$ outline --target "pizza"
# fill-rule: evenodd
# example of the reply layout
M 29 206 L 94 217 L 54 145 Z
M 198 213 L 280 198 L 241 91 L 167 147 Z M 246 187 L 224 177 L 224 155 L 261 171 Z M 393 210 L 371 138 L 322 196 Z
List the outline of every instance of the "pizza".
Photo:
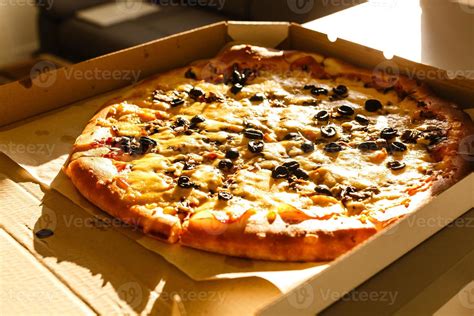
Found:
M 145 234 L 164 241 L 220 254 L 257 259 L 283 261 L 324 261 L 336 258 L 416 209 L 471 171 L 471 165 L 458 152 L 459 143 L 473 132 L 473 124 L 469 117 L 455 105 L 434 95 L 426 86 L 408 78 L 359 68 L 339 60 L 313 53 L 277 50 L 247 45 L 234 45 L 225 49 L 213 59 L 197 61 L 186 67 L 169 71 L 147 79 L 129 88 L 119 97 L 109 102 L 93 117 L 75 143 L 65 171 L 82 195 L 104 211 L 126 223 L 140 228 Z

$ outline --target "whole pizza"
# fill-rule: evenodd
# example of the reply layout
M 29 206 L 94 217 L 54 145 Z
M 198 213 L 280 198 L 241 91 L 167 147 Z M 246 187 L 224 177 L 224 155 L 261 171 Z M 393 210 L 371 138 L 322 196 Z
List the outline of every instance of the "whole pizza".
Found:
M 158 75 L 134 86 L 118 99 L 108 103 L 92 119 L 75 143 L 66 171 L 77 189 L 90 201 L 111 215 L 139 228 L 146 234 L 165 241 L 217 253 L 248 258 L 284 261 L 313 261 L 332 260 L 422 205 L 470 171 L 469 163 L 457 152 L 460 141 L 473 132 L 473 125 L 468 116 L 451 103 L 437 97 L 424 86 L 403 76 L 392 76 L 358 68 L 333 58 L 297 51 L 283 51 L 247 45 L 236 45 L 222 51 L 217 57 Z

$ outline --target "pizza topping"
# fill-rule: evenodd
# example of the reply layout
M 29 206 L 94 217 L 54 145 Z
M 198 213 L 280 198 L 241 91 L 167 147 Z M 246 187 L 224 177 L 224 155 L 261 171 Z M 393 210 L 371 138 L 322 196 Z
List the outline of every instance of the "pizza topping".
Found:
M 394 152 L 403 152 L 407 150 L 407 146 L 404 144 L 400 142 L 394 141 L 396 142 L 392 142 L 389 146 L 389 151 Z
M 225 157 L 229 159 L 234 160 L 238 158 L 239 158 L 240 154 L 237 148 L 231 148 L 227 150 Z
M 322 127 L 321 128 L 321 133 L 323 137 L 330 138 L 334 137 L 337 133 L 336 129 L 332 126 L 324 126 Z
M 355 117 L 355 119 L 359 124 L 364 125 L 369 125 L 370 121 L 369 120 L 366 116 L 359 114 L 358 113 Z
M 253 128 L 248 128 L 244 130 L 244 136 L 249 139 L 263 139 L 264 135 L 260 130 L 252 129 Z
M 201 115 L 197 115 L 193 117 L 192 116 L 191 122 L 190 120 L 191 126 L 195 126 L 206 121 L 206 119 Z
M 248 144 L 248 148 L 250 152 L 254 153 L 258 153 L 262 152 L 264 148 L 264 144 L 263 141 L 259 140 L 254 140 L 256 141 L 250 141 Z
M 284 140 L 296 140 L 301 139 L 301 135 L 300 134 L 295 132 L 291 132 L 291 133 L 286 134 L 284 138 Z
M 329 153 L 334 153 L 342 151 L 342 146 L 336 143 L 332 142 L 332 143 L 327 144 L 324 148 L 325 151 Z
M 354 109 L 351 107 L 347 105 L 343 105 L 339 107 L 338 107 L 337 111 L 340 115 L 345 116 L 350 116 L 354 114 Z
M 296 178 L 305 180 L 309 179 L 309 175 L 302 169 L 301 168 L 297 168 L 292 172 L 293 174 Z
M 253 95 L 250 99 L 250 101 L 255 102 L 260 102 L 265 100 L 265 95 L 262 93 L 257 93 Z
M 377 143 L 372 141 L 367 141 L 369 142 L 364 142 L 360 144 L 359 144 L 358 148 L 363 151 L 374 151 L 378 149 L 378 147 Z
M 186 102 L 182 99 L 177 98 L 173 99 L 170 103 L 170 104 L 172 107 L 176 107 L 185 103 Z
M 144 136 L 142 138 L 141 136 L 139 140 L 140 146 L 140 151 L 142 154 L 146 153 L 150 150 L 157 146 L 157 142 L 151 138 Z
M 233 85 L 230 90 L 233 94 L 237 94 L 238 93 L 243 89 L 243 85 L 241 83 L 237 83 Z
M 272 170 L 272 176 L 274 179 L 278 179 L 285 178 L 289 175 L 289 171 L 287 167 L 283 166 L 277 166 L 276 168 Z
M 348 94 L 348 88 L 344 85 L 338 85 L 337 87 L 333 88 L 333 92 L 336 97 L 346 97 Z
M 224 201 L 228 201 L 232 199 L 233 197 L 233 196 L 230 192 L 226 191 L 219 191 L 218 194 L 218 199 Z
M 286 162 L 282 165 L 285 167 L 289 170 L 293 172 L 294 171 L 301 166 L 300 165 L 297 161 L 289 161 L 287 162 Z
M 315 186 L 315 192 L 317 192 L 319 194 L 330 196 L 332 196 L 332 193 L 328 186 L 323 184 L 320 184 Z
M 204 95 L 204 91 L 202 89 L 195 87 L 193 87 L 188 93 L 191 98 L 195 100 Z
M 370 99 L 365 102 L 365 109 L 369 112 L 375 112 L 381 109 L 382 109 L 382 103 L 378 100 L 374 99 Z
M 191 68 L 189 68 L 185 73 L 185 78 L 192 79 L 196 80 L 197 78 L 196 74 L 195 74 Z
M 178 179 L 178 185 L 180 188 L 189 189 L 195 187 L 195 185 L 190 179 L 188 176 L 180 176 Z
M 386 128 L 381 131 L 380 137 L 389 140 L 387 139 L 391 139 L 397 136 L 398 132 L 396 129 L 389 127 L 390 128 Z
M 390 169 L 395 171 L 404 169 L 406 166 L 406 164 L 402 162 L 398 161 L 391 161 L 387 163 L 387 167 Z
M 402 141 L 406 142 L 404 143 L 409 143 L 416 144 L 417 140 L 419 137 L 419 132 L 412 130 L 405 130 L 401 136 Z
M 320 87 L 313 87 L 311 90 L 311 94 L 318 96 L 321 95 L 328 95 L 328 90 Z
M 233 162 L 229 159 L 223 159 L 219 161 L 218 166 L 219 169 L 227 171 L 232 169 L 233 167 Z
M 302 151 L 305 153 L 313 152 L 315 148 L 313 142 L 309 141 L 305 141 L 301 146 Z
M 328 111 L 324 110 L 320 111 L 313 117 L 316 119 L 320 121 L 328 121 L 330 116 L 329 115 Z

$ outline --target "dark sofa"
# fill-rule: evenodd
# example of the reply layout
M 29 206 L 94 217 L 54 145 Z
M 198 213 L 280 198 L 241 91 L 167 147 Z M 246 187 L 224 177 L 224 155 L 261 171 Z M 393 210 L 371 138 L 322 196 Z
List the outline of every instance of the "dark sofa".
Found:
M 345 8 L 344 6 L 329 6 L 327 0 L 227 0 L 220 2 L 216 0 L 153 0 L 153 3 L 160 5 L 161 11 L 108 27 L 101 27 L 82 21 L 76 17 L 76 11 L 108 2 L 111 0 L 37 0 L 39 11 L 39 34 L 41 46 L 40 52 L 53 54 L 74 62 L 83 60 L 166 36 L 197 27 L 224 20 L 293 21 L 303 23 Z M 308 2 L 312 6 L 308 7 L 301 6 Z

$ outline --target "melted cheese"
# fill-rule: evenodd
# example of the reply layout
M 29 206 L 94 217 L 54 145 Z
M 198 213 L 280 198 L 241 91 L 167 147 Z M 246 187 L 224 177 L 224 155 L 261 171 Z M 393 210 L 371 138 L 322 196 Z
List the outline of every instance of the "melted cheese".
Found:
M 383 94 L 371 88 L 365 88 L 362 83 L 346 79 L 328 80 L 316 80 L 301 72 L 280 76 L 276 74 L 267 74 L 259 76 L 249 83 L 237 94 L 230 93 L 230 85 L 210 83 L 188 79 L 174 75 L 164 75 L 146 84 L 142 91 L 144 95 L 116 105 L 103 125 L 118 127 L 118 135 L 140 136 L 144 134 L 144 127 L 153 115 L 159 120 L 159 131 L 150 135 L 158 144 L 153 153 L 131 160 L 131 170 L 124 176 L 129 186 L 128 193 L 136 203 L 156 205 L 162 208 L 187 204 L 192 211 L 214 210 L 233 217 L 242 215 L 247 210 L 278 210 L 280 205 L 288 205 L 315 219 L 354 213 L 354 207 L 349 210 L 340 202 L 321 203 L 321 199 L 314 199 L 314 186 L 324 184 L 331 188 L 340 185 L 351 186 L 359 190 L 377 188 L 380 192 L 364 200 L 365 212 L 382 212 L 386 209 L 398 205 L 407 199 L 406 188 L 418 185 L 428 177 L 425 172 L 435 168 L 435 164 L 423 144 L 409 144 L 406 152 L 390 155 L 383 151 L 363 152 L 356 147 L 362 142 L 376 139 L 384 127 L 398 128 L 400 132 L 406 129 L 422 129 L 421 123 L 411 122 L 411 116 L 416 110 L 416 103 L 407 99 L 401 102 L 393 91 Z M 335 128 L 338 134 L 330 140 L 322 137 L 320 129 L 327 122 L 319 122 L 312 117 L 322 109 L 334 114 L 340 105 L 350 105 L 356 113 L 366 115 L 371 122 L 366 131 L 357 121 L 330 119 Z M 209 103 L 195 101 L 190 98 L 181 106 L 171 107 L 161 101 L 147 101 L 156 87 L 180 94 L 195 87 L 218 95 L 222 100 Z M 289 160 L 296 160 L 309 175 L 311 179 L 299 181 L 295 190 L 286 179 L 273 179 L 271 169 Z M 265 148 L 261 154 L 251 153 L 248 149 L 248 140 L 241 134 L 245 124 L 249 124 L 265 133 Z M 330 100 L 328 96 L 314 96 L 302 87 L 306 84 L 312 84 L 330 90 L 340 84 L 346 85 L 349 91 L 348 97 L 341 100 Z M 197 114 L 204 116 L 206 121 L 200 124 L 198 130 L 188 134 L 172 127 L 178 116 L 189 121 Z M 218 161 L 224 158 L 226 150 L 232 147 L 238 148 L 241 157 L 234 161 L 235 169 L 230 172 L 221 171 L 217 167 Z M 284 140 L 284 136 L 291 132 L 299 133 L 310 141 L 315 142 L 315 151 L 306 154 L 300 149 L 302 140 Z M 372 97 L 379 100 L 385 105 L 381 114 L 368 112 L 364 109 L 364 102 Z M 342 152 L 335 154 L 324 152 L 324 146 L 330 141 L 342 141 L 346 143 Z M 182 175 L 189 176 L 196 186 L 190 189 L 183 189 L 176 186 L 177 178 Z M 386 167 L 386 163 L 394 159 L 406 162 L 406 169 L 399 171 L 392 171 Z M 220 190 L 229 190 L 235 198 L 227 202 L 219 201 L 215 193 Z M 264 92 L 268 98 L 261 102 L 250 102 L 249 97 Z M 193 170 L 183 170 L 183 160 L 191 160 L 197 164 Z

